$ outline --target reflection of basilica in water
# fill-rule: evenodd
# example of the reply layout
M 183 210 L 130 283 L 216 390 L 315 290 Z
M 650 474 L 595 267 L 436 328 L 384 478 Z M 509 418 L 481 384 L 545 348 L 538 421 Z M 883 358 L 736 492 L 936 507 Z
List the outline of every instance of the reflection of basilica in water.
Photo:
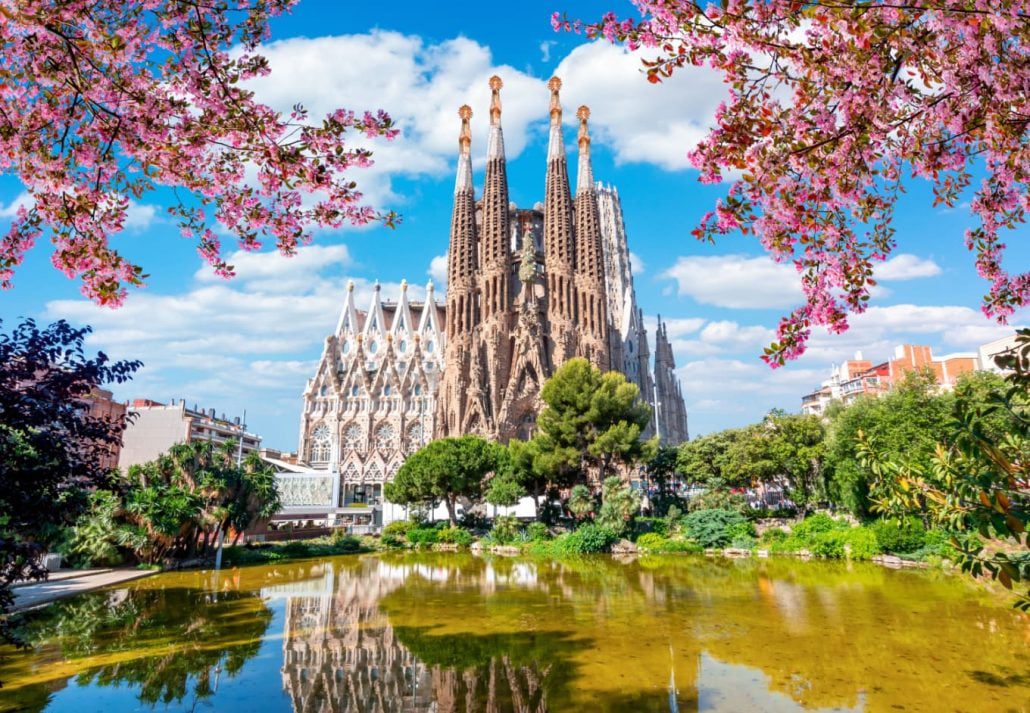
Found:
M 262 589 L 263 597 L 285 600 L 282 679 L 284 688 L 298 713 L 403 713 L 421 711 L 428 713 L 516 712 L 543 713 L 549 710 L 548 689 L 566 679 L 551 660 L 540 662 L 519 655 L 520 644 L 538 637 L 513 634 L 477 638 L 428 635 L 419 627 L 394 627 L 381 607 L 382 601 L 412 577 L 431 583 L 442 578 L 454 580 L 455 570 L 417 564 L 391 564 L 369 557 L 352 567 L 334 568 L 333 562 L 319 565 L 320 577 Z M 534 566 L 525 562 L 502 575 L 488 566 L 470 576 L 467 583 L 488 592 L 501 581 L 533 586 Z

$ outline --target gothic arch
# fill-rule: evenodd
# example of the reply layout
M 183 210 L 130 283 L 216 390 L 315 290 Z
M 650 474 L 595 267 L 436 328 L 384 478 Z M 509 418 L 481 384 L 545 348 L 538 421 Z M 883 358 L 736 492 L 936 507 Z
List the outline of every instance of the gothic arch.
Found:
M 320 422 L 312 429 L 311 433 L 309 449 L 309 462 L 314 463 L 327 463 L 331 457 L 332 443 L 331 432 L 327 424 Z
M 384 421 L 377 424 L 373 432 L 372 443 L 372 447 L 381 450 L 390 450 L 396 448 L 396 431 L 393 425 Z
M 360 450 L 362 445 L 362 430 L 359 424 L 355 421 L 350 421 L 341 430 L 341 444 L 344 451 L 353 451 Z

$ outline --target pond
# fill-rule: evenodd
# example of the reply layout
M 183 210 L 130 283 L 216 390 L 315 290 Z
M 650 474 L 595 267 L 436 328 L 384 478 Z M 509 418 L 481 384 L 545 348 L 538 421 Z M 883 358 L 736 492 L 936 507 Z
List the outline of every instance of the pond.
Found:
M 859 564 L 669 556 L 619 562 L 607 556 L 557 562 L 441 553 L 352 556 L 224 571 L 168 573 L 54 604 L 32 615 L 23 627 L 37 646 L 30 652 L 2 651 L 0 710 L 56 711 L 193 710 L 353 712 L 738 711 L 858 710 L 869 711 L 1030 711 L 1030 623 L 1000 600 L 955 577 Z

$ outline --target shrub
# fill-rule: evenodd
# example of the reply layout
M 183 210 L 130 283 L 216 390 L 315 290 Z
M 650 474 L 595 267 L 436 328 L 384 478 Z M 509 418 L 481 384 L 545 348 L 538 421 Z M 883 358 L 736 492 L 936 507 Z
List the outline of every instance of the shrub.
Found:
M 328 538 L 328 542 L 333 549 L 340 553 L 347 554 L 359 552 L 363 549 L 362 542 L 359 538 L 348 534 L 342 530 L 334 530 Z
M 845 529 L 837 529 L 819 532 L 813 536 L 807 547 L 814 555 L 822 557 L 841 559 L 848 557 L 859 560 L 869 559 L 881 551 L 875 535 L 869 528 L 860 527 Z
M 842 520 L 836 520 L 826 514 L 821 513 L 810 516 L 792 528 L 792 535 L 798 539 L 804 541 L 813 539 L 817 534 L 831 531 L 848 529 L 851 526 L 846 522 Z
M 658 552 L 663 550 L 668 541 L 662 534 L 655 532 L 649 532 L 639 536 L 636 541 L 637 547 L 644 551 L 649 551 Z
M 527 536 L 530 541 L 540 541 L 548 539 L 550 535 L 547 526 L 541 522 L 532 522 L 527 526 L 526 531 Z
M 882 549 L 874 532 L 868 528 L 864 527 L 857 527 L 846 531 L 846 544 L 850 550 L 850 558 L 858 560 L 867 560 L 880 553 Z
M 766 530 L 762 533 L 759 541 L 763 544 L 770 545 L 783 542 L 790 538 L 790 533 L 783 529 L 774 527 Z
M 662 552 L 669 553 L 700 553 L 704 551 L 703 547 L 695 541 L 677 538 L 673 538 L 666 541 Z
M 664 537 L 668 536 L 670 526 L 669 522 L 666 518 L 654 517 L 637 517 L 635 520 L 635 529 L 638 536 L 651 533 L 660 535 Z
M 704 550 L 699 544 L 693 541 L 677 538 L 666 538 L 656 533 L 646 533 L 639 537 L 636 544 L 642 551 L 655 554 L 674 553 L 699 553 Z
M 910 517 L 900 521 L 885 519 L 877 520 L 869 526 L 874 533 L 882 551 L 893 553 L 909 553 L 922 549 L 926 543 L 927 533 L 920 519 L 916 517 Z
M 442 528 L 437 532 L 437 536 L 438 542 L 444 543 L 455 544 L 462 547 L 468 547 L 473 542 L 473 538 L 472 534 L 463 528 L 455 526 Z
M 640 508 L 641 502 L 641 495 L 628 486 L 623 486 L 621 479 L 614 476 L 605 479 L 602 488 L 602 504 L 596 520 L 598 524 L 610 530 L 619 536 L 623 536 L 630 527 L 633 519 Z
M 696 541 L 704 548 L 710 548 L 723 547 L 731 541 L 730 527 L 743 523 L 748 524 L 741 514 L 731 510 L 717 509 L 693 511 L 683 520 L 688 536 Z
M 519 533 L 519 521 L 514 515 L 503 515 L 494 517 L 493 526 L 490 533 L 491 538 L 498 543 L 503 545 L 511 543 L 515 541 Z
M 439 535 L 440 531 L 435 528 L 423 527 L 421 528 L 411 528 L 406 534 L 407 541 L 412 545 L 418 547 L 431 545 L 439 541 Z
M 615 534 L 606 528 L 593 524 L 585 524 L 573 532 L 564 535 L 554 540 L 552 544 L 554 553 L 560 556 L 565 555 L 587 554 L 605 552 L 617 538 Z
M 411 520 L 395 520 L 383 527 L 381 539 L 384 545 L 396 547 L 403 544 L 409 531 L 418 527 L 417 523 Z

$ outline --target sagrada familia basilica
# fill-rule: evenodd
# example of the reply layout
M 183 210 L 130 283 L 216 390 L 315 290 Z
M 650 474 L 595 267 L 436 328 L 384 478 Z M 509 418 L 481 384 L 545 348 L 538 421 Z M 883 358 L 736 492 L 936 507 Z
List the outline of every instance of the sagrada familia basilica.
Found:
M 367 525 L 382 522 L 382 485 L 397 471 L 405 457 L 433 438 L 475 433 L 504 442 L 533 436 L 543 382 L 568 358 L 585 357 L 602 370 L 618 370 L 637 385 L 654 412 L 650 434 L 671 446 L 687 439 L 687 417 L 665 324 L 657 322 L 653 370 L 642 310 L 636 304 L 626 233 L 617 191 L 593 180 L 587 106 L 578 108 L 578 165 L 575 194 L 571 190 L 563 133 L 559 78 L 550 79 L 550 126 L 544 202 L 526 210 L 510 202 L 501 118 L 500 77 L 490 78 L 492 93 L 485 182 L 479 201 L 475 197 L 471 153 L 471 107 L 461 106 L 458 161 L 448 255 L 446 305 L 440 305 L 430 282 L 424 301 L 410 300 L 405 282 L 396 300 L 384 299 L 377 284 L 367 309 L 357 308 L 351 283 L 335 330 L 326 340 L 319 366 L 304 392 L 297 466 L 283 473 L 280 482 L 287 511 L 327 505 L 341 517 L 352 506 L 368 509 Z

